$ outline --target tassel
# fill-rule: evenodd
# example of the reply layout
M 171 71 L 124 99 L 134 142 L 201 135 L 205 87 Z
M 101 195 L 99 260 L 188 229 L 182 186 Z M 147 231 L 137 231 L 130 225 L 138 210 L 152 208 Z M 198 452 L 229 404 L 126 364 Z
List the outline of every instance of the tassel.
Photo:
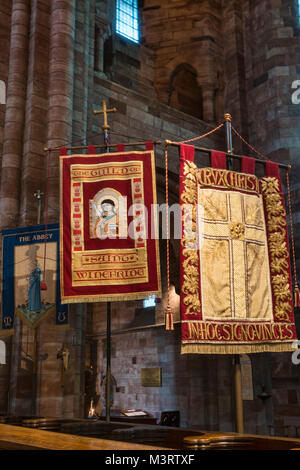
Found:
M 300 293 L 299 288 L 296 284 L 294 291 L 294 306 L 296 307 L 300 307 Z
M 170 303 L 170 261 L 169 238 L 169 224 L 168 211 L 166 211 L 166 230 L 167 234 L 166 238 L 167 252 L 167 308 L 165 314 L 165 327 L 167 331 L 174 330 L 173 318 L 173 314 L 171 310 Z M 168 184 L 168 157 L 167 146 L 165 146 L 165 167 L 166 189 L 166 206 L 169 207 Z
M 41 281 L 40 290 L 47 290 L 47 285 L 45 281 L 43 281 L 42 283 Z
M 167 331 L 175 330 L 174 329 L 173 316 L 173 312 L 172 312 L 170 307 L 168 304 L 167 309 L 165 315 L 165 326 Z
M 295 248 L 294 233 L 293 228 L 292 211 L 291 196 L 290 185 L 289 172 L 287 169 L 286 175 L 287 185 L 288 203 L 289 211 L 290 231 L 292 250 L 293 267 L 294 275 L 294 307 L 296 308 L 300 307 L 300 293 L 299 288 L 297 282 L 296 258 L 295 253 Z

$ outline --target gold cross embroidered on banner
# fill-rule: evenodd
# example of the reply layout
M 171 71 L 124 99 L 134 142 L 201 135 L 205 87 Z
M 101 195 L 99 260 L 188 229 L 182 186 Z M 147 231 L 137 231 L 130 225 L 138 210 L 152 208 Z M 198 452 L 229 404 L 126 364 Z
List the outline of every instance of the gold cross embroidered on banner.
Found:
M 204 188 L 199 185 L 198 190 L 198 203 L 202 210 L 198 216 L 199 240 L 200 245 L 201 293 L 201 299 L 203 319 L 216 319 L 272 320 L 272 301 L 266 231 L 263 208 L 263 203 L 261 195 L 246 194 L 238 192 Z

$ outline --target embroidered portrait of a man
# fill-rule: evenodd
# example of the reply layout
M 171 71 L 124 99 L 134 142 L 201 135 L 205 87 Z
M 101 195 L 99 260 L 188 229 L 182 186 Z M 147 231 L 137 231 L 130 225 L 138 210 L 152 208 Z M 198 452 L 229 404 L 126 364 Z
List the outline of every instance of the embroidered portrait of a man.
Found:
M 127 236 L 127 198 L 122 196 L 121 194 L 111 188 L 107 188 L 98 192 L 90 201 L 90 238 L 106 239 L 111 238 L 112 239 Z

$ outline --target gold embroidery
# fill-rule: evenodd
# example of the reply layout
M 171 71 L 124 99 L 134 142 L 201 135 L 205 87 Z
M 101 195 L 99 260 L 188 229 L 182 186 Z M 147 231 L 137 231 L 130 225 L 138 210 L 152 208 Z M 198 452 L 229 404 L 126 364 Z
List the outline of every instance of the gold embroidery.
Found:
M 286 213 L 279 190 L 278 179 L 269 177 L 261 179 L 262 187 L 262 191 L 264 195 L 267 215 L 268 238 L 269 244 L 271 277 L 273 289 L 274 301 L 274 307 L 275 317 L 279 320 L 290 320 L 289 315 L 292 310 L 290 303 L 292 299 L 290 287 L 288 270 L 289 266 L 289 253 L 286 241 Z
M 262 189 L 263 193 L 274 193 L 279 192 L 279 186 L 278 181 L 276 178 L 270 177 L 266 177 L 262 179 Z
M 222 188 L 233 189 L 239 189 L 251 193 L 258 193 L 259 189 L 258 181 L 257 177 L 253 175 L 249 175 L 232 171 L 215 169 L 211 168 L 202 168 L 197 171 L 197 178 L 201 186 L 209 186 Z
M 199 258 L 197 246 L 194 245 L 197 243 L 196 236 L 196 220 L 197 212 L 196 208 L 197 200 L 197 181 L 196 176 L 197 168 L 195 164 L 191 162 L 185 162 L 183 171 L 185 176 L 184 189 L 181 196 L 183 213 L 183 227 L 186 228 L 187 226 L 192 230 L 187 234 L 191 236 L 186 238 L 186 232 L 182 238 L 183 256 L 185 259 L 183 263 L 184 273 L 182 291 L 184 295 L 183 303 L 187 307 L 186 315 L 195 315 L 201 313 L 201 307 L 199 285 Z M 193 206 L 192 211 L 185 210 L 185 204 L 192 204 Z
M 245 224 L 232 222 L 230 225 L 230 235 L 231 239 L 245 240 Z

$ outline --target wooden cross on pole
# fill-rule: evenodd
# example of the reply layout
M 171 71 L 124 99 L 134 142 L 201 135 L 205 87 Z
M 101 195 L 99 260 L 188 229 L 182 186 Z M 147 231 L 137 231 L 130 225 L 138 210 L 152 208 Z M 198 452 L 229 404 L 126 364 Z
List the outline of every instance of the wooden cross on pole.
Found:
M 104 118 L 104 123 L 102 127 L 103 132 L 106 133 L 109 131 L 110 127 L 108 124 L 107 118 L 107 114 L 111 112 L 115 112 L 118 110 L 115 108 L 107 109 L 106 101 L 102 101 L 103 110 L 94 110 L 94 114 L 96 115 L 99 114 L 103 114 Z

